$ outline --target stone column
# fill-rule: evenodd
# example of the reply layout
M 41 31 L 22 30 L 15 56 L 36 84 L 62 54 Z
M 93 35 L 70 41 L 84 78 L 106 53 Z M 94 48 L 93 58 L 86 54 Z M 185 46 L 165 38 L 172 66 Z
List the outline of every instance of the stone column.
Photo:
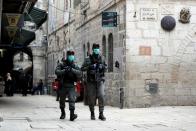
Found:
M 43 80 L 44 86 L 47 86 L 47 82 L 46 73 L 47 72 L 46 68 L 47 62 L 46 55 L 46 49 L 47 45 L 45 39 L 45 38 L 47 35 L 47 25 L 45 22 L 40 29 L 36 30 L 36 38 L 34 42 L 33 42 L 31 47 L 33 55 L 33 84 L 35 84 L 41 79 Z M 47 11 L 48 0 L 40 0 L 40 3 L 39 2 L 38 0 L 37 4 L 39 5 L 41 3 L 42 3 L 40 7 L 39 8 Z
M 1 42 L 1 27 L 2 15 L 2 10 L 3 4 L 3 0 L 0 0 L 0 44 Z
M 35 47 L 31 48 L 33 53 L 33 84 L 38 84 L 36 83 L 40 80 L 38 79 L 42 79 L 45 86 L 46 83 L 45 80 L 45 66 L 46 62 L 45 55 L 45 47 L 36 46 L 38 47 L 33 46 Z

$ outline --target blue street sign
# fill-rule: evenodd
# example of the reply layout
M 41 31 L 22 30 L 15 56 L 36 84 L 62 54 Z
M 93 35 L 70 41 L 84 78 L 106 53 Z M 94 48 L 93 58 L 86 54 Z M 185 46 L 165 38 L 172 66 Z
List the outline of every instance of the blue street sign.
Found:
M 102 12 L 102 27 L 117 27 L 117 12 Z

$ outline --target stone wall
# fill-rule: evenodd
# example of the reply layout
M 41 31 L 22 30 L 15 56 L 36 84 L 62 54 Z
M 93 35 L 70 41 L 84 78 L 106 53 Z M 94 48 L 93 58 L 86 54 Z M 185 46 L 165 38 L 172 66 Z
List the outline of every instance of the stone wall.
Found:
M 126 19 L 127 17 L 126 36 L 126 91 L 125 98 L 126 100 L 125 105 L 128 107 L 144 107 L 162 105 L 196 105 L 196 49 L 195 51 L 196 43 L 196 1 L 190 0 L 185 1 L 179 0 L 180 1 L 170 0 L 127 0 L 127 12 Z M 175 29 L 169 32 L 162 29 L 160 24 L 163 17 L 169 15 L 176 19 L 176 25 Z M 184 8 L 189 8 L 191 15 L 190 23 L 183 24 L 179 21 L 180 11 Z M 151 87 L 156 87 L 158 84 L 158 90 L 154 92 L 148 88 Z
M 114 64 L 113 65 L 113 72 L 107 72 L 106 75 L 106 90 L 105 88 L 106 96 L 106 103 L 109 105 L 115 106 L 119 106 L 120 104 L 120 98 L 119 91 L 121 87 L 125 87 L 125 81 L 124 77 L 125 69 L 125 39 L 124 41 L 125 35 L 125 28 L 123 28 L 123 24 L 125 27 L 125 21 L 123 21 L 123 15 L 125 12 L 125 1 L 123 0 L 119 1 L 115 1 L 111 0 L 110 2 L 108 1 L 96 1 L 96 6 L 94 1 L 90 1 L 90 6 L 91 8 L 87 10 L 87 14 L 86 19 L 83 19 L 84 16 L 80 16 L 81 21 L 77 24 L 76 33 L 75 37 L 76 37 L 73 48 L 75 49 L 77 53 L 76 54 L 79 61 L 77 62 L 81 65 L 82 64 L 88 50 L 88 42 L 90 46 L 90 53 L 92 53 L 92 47 L 93 43 L 98 43 L 100 44 L 100 48 L 103 54 L 103 44 L 102 40 L 104 35 L 106 38 L 106 63 L 111 60 L 109 60 L 108 55 L 109 50 L 108 47 L 109 44 L 108 39 L 110 34 L 114 35 L 113 36 L 113 63 L 118 60 L 120 64 L 120 69 L 114 67 Z M 102 27 L 102 16 L 101 12 L 103 12 L 104 11 L 113 11 L 118 13 L 119 15 L 119 19 L 122 21 L 119 21 L 119 27 L 107 28 Z M 83 49 L 85 45 L 86 49 Z
M 65 49 L 66 49 L 68 44 L 67 27 L 62 27 L 61 29 L 49 35 L 48 43 L 47 56 L 47 83 L 50 90 L 50 94 L 54 94 L 54 92 L 52 90 L 51 85 L 54 80 L 56 77 L 55 73 L 55 69 L 57 65 L 58 62 L 61 62 L 61 60 L 64 56 Z
M 63 52 L 69 49 L 73 49 L 76 53 L 76 60 L 77 64 L 82 65 L 84 59 L 87 55 L 88 47 L 88 42 L 89 44 L 90 53 L 92 53 L 91 51 L 93 43 L 99 43 L 102 51 L 102 39 L 104 35 L 106 38 L 106 63 L 108 63 L 108 40 L 109 34 L 113 35 L 114 54 L 113 59 L 113 63 L 118 60 L 120 64 L 120 69 L 114 67 L 114 71 L 110 73 L 106 73 L 106 100 L 108 105 L 119 106 L 119 93 L 120 87 L 125 88 L 125 10 L 125 0 L 116 0 L 118 1 L 112 0 L 108 1 L 102 0 L 103 1 L 98 0 L 94 1 L 95 0 L 90 0 L 87 6 L 81 9 L 80 4 L 75 10 L 75 15 L 71 14 L 70 23 L 65 25 L 57 30 L 50 34 L 48 42 L 49 43 L 48 50 L 48 72 L 49 86 L 53 78 L 55 77 L 54 70 L 56 66 L 56 60 L 60 60 L 63 56 Z M 103 28 L 101 22 L 102 22 L 101 11 L 116 11 L 119 15 L 119 26 L 112 28 Z M 86 10 L 86 15 L 81 15 L 80 11 L 81 12 L 85 12 L 83 11 Z

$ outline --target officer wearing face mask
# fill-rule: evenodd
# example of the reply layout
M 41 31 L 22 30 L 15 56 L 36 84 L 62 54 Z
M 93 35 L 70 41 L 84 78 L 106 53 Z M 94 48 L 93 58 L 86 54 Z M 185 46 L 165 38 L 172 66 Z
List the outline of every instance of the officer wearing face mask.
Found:
M 67 51 L 67 57 L 63 59 L 61 63 L 57 65 L 55 72 L 56 75 L 60 78 L 61 86 L 59 90 L 60 101 L 59 101 L 61 113 L 60 119 L 65 119 L 66 114 L 65 111 L 65 101 L 67 96 L 68 98 L 69 103 L 70 117 L 70 121 L 74 121 L 77 117 L 77 114 L 74 114 L 75 107 L 75 103 L 76 95 L 74 82 L 76 82 L 79 80 L 80 80 L 82 74 L 79 68 L 74 62 L 75 58 L 74 53 L 73 51 Z
M 92 51 L 93 49 L 93 53 L 87 58 L 85 60 L 82 66 L 82 71 L 87 71 L 87 94 L 89 107 L 91 114 L 91 120 L 95 120 L 94 106 L 96 105 L 96 99 L 98 99 L 99 109 L 99 119 L 105 121 L 106 119 L 103 113 L 104 109 L 104 90 L 105 86 L 104 83 L 105 79 L 104 78 L 104 74 L 106 70 L 106 65 L 104 59 L 100 54 L 99 44 L 93 44 Z

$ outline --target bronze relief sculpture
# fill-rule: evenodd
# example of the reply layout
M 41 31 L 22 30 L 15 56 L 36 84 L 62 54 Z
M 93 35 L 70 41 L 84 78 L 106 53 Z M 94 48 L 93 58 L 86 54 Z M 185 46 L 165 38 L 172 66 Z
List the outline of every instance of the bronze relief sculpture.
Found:
M 179 21 L 182 23 L 189 23 L 190 21 L 191 16 L 190 11 L 188 8 L 183 8 L 180 13 L 180 17 Z

